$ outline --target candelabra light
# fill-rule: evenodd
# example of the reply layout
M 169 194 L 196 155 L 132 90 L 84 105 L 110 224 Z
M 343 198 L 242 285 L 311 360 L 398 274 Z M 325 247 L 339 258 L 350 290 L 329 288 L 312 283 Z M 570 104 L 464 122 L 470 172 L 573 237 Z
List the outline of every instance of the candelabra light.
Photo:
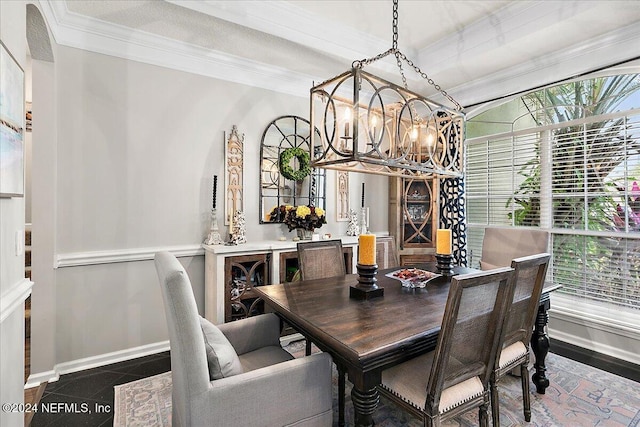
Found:
M 312 167 L 413 178 L 420 177 L 458 178 L 462 176 L 464 128 L 465 117 L 461 105 L 402 53 L 398 48 L 398 0 L 393 1 L 393 45 L 387 51 L 370 58 L 354 61 L 350 70 L 312 87 L 310 94 L 311 127 L 320 131 L 311 134 Z M 417 93 L 409 90 L 402 66 L 403 62 L 438 91 L 440 95 L 454 105 L 453 109 L 432 101 Z M 363 67 L 388 56 L 394 56 L 403 82 L 403 87 L 364 71 Z

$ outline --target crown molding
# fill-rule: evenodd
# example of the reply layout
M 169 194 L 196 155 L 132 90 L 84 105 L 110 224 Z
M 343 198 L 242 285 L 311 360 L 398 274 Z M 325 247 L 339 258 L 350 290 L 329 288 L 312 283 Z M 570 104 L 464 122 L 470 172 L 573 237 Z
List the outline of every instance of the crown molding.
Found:
M 629 55 L 638 54 L 637 42 L 640 38 L 640 26 L 631 24 L 581 44 L 557 51 L 552 54 L 530 60 L 521 64 L 463 84 L 452 88 L 448 92 L 454 96 L 463 106 L 478 103 L 490 98 L 505 96 L 535 87 L 548 85 L 559 80 L 586 73 L 632 59 Z M 627 72 L 639 72 L 636 65 Z M 465 111 L 469 115 L 475 115 L 469 111 Z
M 40 5 L 56 42 L 61 45 L 187 72 L 259 88 L 266 89 L 295 96 L 308 97 L 309 90 L 314 80 L 320 80 L 319 76 L 310 76 L 287 69 L 258 62 L 141 31 L 70 12 L 66 6 L 66 2 L 43 0 Z
M 304 9 L 282 0 L 259 1 L 252 2 L 250 8 L 243 2 L 222 1 L 164 0 L 170 3 L 246 27 L 282 38 L 305 46 L 320 51 L 352 61 L 370 56 L 387 50 L 390 46 L 390 40 L 384 40 L 340 23 L 315 15 Z
M 461 105 L 469 105 L 541 85 L 627 59 L 629 54 L 637 51 L 635 44 L 640 37 L 640 26 L 632 24 L 544 56 L 532 57 L 517 65 L 470 80 L 464 80 L 458 58 L 477 59 L 509 40 L 529 35 L 551 20 L 562 19 L 563 2 L 536 1 L 532 2 L 516 2 L 465 28 L 463 33 L 455 34 L 420 52 L 416 63 L 431 64 L 426 71 L 437 83 L 442 76 L 452 76 L 463 84 L 445 88 Z M 305 98 L 313 82 L 325 80 L 327 76 L 316 76 L 295 72 L 283 67 L 263 63 L 118 25 L 71 12 L 67 9 L 65 1 L 41 0 L 39 4 L 57 44 L 136 61 Z M 322 19 L 285 1 L 253 2 L 250 9 L 240 2 L 166 0 L 174 4 L 299 43 L 317 50 L 350 59 L 368 57 L 372 53 L 386 50 L 386 43 L 341 24 Z M 379 62 L 369 66 L 381 71 L 398 71 L 394 64 Z M 424 81 L 413 73 L 406 73 L 411 86 Z M 426 94 L 436 102 L 447 102 L 441 95 L 430 89 L 433 94 Z M 502 38 L 486 28 L 494 28 L 499 24 Z M 591 5 L 578 5 L 583 10 Z M 458 50 L 451 46 L 462 46 Z

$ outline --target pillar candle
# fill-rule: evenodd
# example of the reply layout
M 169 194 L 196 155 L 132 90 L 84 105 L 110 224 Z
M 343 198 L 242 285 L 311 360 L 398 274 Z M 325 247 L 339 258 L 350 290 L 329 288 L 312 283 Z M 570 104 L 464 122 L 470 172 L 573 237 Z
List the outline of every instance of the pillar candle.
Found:
M 452 241 L 451 230 L 447 229 L 438 229 L 436 239 L 436 253 L 442 255 L 451 255 L 452 251 Z
M 358 263 L 362 265 L 376 265 L 376 236 L 372 234 L 361 234 L 359 237 L 359 256 Z
M 216 209 L 216 202 L 217 184 L 217 175 L 214 175 L 213 180 L 213 189 L 212 204 L 212 208 L 215 209 Z

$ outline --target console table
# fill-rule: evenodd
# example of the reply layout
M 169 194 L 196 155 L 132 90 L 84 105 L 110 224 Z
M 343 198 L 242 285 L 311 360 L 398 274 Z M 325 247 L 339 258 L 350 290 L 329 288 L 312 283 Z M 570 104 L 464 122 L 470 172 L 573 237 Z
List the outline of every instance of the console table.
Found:
M 239 292 L 234 287 L 234 281 L 233 272 L 241 274 L 251 288 L 251 282 L 256 286 L 283 283 L 286 272 L 287 259 L 297 258 L 297 241 L 284 241 L 274 240 L 272 241 L 252 242 L 239 245 L 202 245 L 205 251 L 205 318 L 216 324 L 231 320 L 232 311 L 229 305 L 232 292 Z M 352 261 L 353 253 L 357 253 L 358 236 L 341 236 L 334 238 L 341 240 L 345 253 L 346 265 L 349 273 L 354 273 L 355 265 Z M 248 289 L 246 293 L 247 298 L 254 298 L 252 290 Z M 250 303 L 245 309 L 251 311 L 253 307 Z

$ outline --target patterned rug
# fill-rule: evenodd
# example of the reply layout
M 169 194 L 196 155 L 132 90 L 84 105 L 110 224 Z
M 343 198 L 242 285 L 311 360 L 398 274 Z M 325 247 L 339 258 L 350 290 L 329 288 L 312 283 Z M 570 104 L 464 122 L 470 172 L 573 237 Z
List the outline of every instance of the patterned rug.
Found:
M 571 427 L 603 426 L 640 427 L 640 387 L 638 383 L 588 366 L 554 354 L 549 354 L 547 358 L 547 374 L 551 384 L 544 395 L 537 394 L 533 385 L 531 392 L 532 422 L 526 423 L 523 418 L 520 378 L 507 376 L 500 382 L 500 422 L 503 427 L 518 426 Z M 161 374 L 115 387 L 115 427 L 134 426 L 171 426 L 171 372 Z M 422 425 L 419 420 L 401 410 L 385 398 L 381 398 L 374 420 L 377 426 L 386 427 L 408 426 L 417 427 Z M 442 425 L 453 427 L 469 427 L 478 425 L 477 411 L 471 411 Z M 304 340 L 289 344 L 286 349 L 296 357 L 302 357 L 304 353 Z M 350 385 L 347 380 L 346 418 L 348 426 L 353 423 L 353 408 L 350 398 Z M 337 379 L 334 367 L 334 426 L 337 426 Z

